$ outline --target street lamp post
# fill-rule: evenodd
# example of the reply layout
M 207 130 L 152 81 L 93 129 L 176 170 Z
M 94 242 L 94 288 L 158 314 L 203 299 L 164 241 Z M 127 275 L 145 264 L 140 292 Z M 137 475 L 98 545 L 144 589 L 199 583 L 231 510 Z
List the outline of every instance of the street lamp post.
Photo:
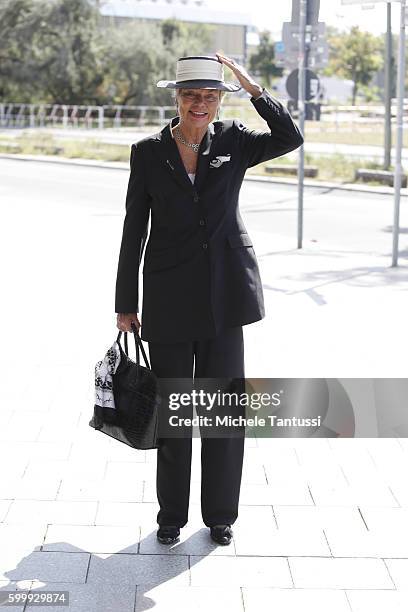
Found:
M 401 187 L 402 165 L 403 129 L 404 89 L 405 91 L 405 35 L 407 11 L 406 0 L 401 0 L 400 31 L 399 46 L 398 69 L 397 94 L 398 105 L 397 114 L 397 129 L 396 152 L 394 184 L 394 211 L 393 234 L 392 263 L 392 267 L 398 266 L 398 250 L 399 228 L 400 194 Z
M 306 34 L 307 6 L 308 0 L 300 0 L 299 41 L 299 62 L 298 67 L 299 71 L 298 88 L 299 127 L 302 134 L 304 134 L 305 116 L 306 80 L 307 57 L 306 46 Z M 302 248 L 303 222 L 303 206 L 304 184 L 304 144 L 302 144 L 299 150 L 298 179 L 298 235 L 297 248 Z
M 392 38 L 391 15 L 391 3 L 386 3 L 387 19 L 387 31 L 385 37 L 385 56 L 384 85 L 385 112 L 384 133 L 384 162 L 383 164 L 384 170 L 389 170 L 391 163 L 392 130 L 391 111 L 392 85 Z

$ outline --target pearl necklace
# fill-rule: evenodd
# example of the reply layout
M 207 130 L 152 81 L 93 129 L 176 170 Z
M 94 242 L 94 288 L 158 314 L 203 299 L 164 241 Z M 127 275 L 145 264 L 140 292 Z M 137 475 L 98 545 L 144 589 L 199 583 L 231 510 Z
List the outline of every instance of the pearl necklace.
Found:
M 200 145 L 200 143 L 190 143 L 185 140 L 178 125 L 174 128 L 174 133 L 177 139 L 183 144 L 193 149 L 195 153 L 198 153 Z

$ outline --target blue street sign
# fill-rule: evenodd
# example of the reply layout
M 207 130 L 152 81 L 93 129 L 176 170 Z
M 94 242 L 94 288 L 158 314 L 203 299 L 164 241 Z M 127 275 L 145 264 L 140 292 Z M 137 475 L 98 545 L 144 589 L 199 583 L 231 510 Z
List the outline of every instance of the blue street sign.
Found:
M 279 53 L 283 53 L 285 49 L 285 45 L 283 41 L 278 41 L 280 42 L 276 42 L 274 46 L 275 52 Z

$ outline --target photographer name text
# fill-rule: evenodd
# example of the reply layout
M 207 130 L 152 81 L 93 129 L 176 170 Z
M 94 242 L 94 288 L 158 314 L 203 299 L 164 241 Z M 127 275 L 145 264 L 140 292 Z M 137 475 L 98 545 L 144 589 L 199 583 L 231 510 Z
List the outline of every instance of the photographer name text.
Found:
M 216 427 L 220 426 L 235 427 L 263 427 L 267 426 L 272 427 L 320 427 L 321 423 L 321 417 L 307 418 L 294 417 L 286 418 L 282 418 L 275 415 L 269 415 L 265 418 L 256 416 L 252 417 L 245 417 L 241 415 L 236 417 L 229 416 L 218 416 L 212 417 L 201 415 L 190 418 L 173 415 L 169 417 L 169 425 L 173 427 Z

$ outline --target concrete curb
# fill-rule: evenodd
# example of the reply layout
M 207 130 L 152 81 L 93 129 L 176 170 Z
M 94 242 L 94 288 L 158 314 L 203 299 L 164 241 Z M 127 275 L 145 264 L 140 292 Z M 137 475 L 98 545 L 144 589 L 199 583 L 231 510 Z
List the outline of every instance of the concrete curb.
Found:
M 73 158 L 63 158 L 59 156 L 43 156 L 39 155 L 37 156 L 14 154 L 0 154 L 0 159 L 8 159 L 22 161 L 26 161 L 43 162 L 57 164 L 91 167 L 118 170 L 116 169 L 129 170 L 129 163 L 119 162 L 106 162 L 99 160 L 93 160 Z
M 325 189 L 332 189 L 356 192 L 367 193 L 382 195 L 394 195 L 394 189 L 390 187 L 383 187 L 377 188 L 364 185 L 357 185 L 346 183 L 340 183 L 319 181 L 315 180 L 305 179 L 303 184 L 307 187 L 311 187 Z M 265 182 L 277 184 L 298 185 L 298 179 L 274 178 L 259 176 L 246 175 L 245 180 L 250 180 L 260 182 Z M 408 197 L 408 188 L 401 189 L 401 197 Z
M 129 163 L 119 162 L 106 162 L 98 160 L 78 159 L 62 158 L 58 156 L 36 156 L 13 154 L 0 154 L 0 159 L 9 159 L 23 161 L 32 161 L 97 168 L 129 171 Z M 341 184 L 333 182 L 327 182 L 305 179 L 304 184 L 307 187 L 311 187 L 323 189 L 340 190 L 381 195 L 393 195 L 395 190 L 391 187 L 385 187 L 377 188 L 364 185 L 357 185 L 346 183 Z M 299 183 L 297 179 L 283 178 L 276 178 L 252 175 L 246 175 L 245 180 L 257 182 L 276 184 L 291 185 L 295 186 Z M 401 189 L 401 197 L 408 197 L 408 188 Z

